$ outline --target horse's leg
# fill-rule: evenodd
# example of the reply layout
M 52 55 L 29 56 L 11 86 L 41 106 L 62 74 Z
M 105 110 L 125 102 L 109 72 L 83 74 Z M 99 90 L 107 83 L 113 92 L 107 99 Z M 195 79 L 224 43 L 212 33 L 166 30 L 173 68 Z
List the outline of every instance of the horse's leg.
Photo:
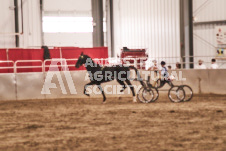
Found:
M 86 89 L 89 85 L 90 86 L 94 84 L 91 80 L 91 82 L 85 85 L 84 88 L 84 94 L 88 96 L 89 96 L 91 95 L 86 93 Z
M 122 86 L 122 89 L 119 91 L 122 92 L 126 89 L 126 86 L 124 82 L 118 79 L 117 78 L 117 82 Z
M 131 83 L 127 78 L 125 82 L 129 85 L 129 86 L 132 92 L 133 96 L 133 102 L 137 102 L 136 99 L 136 98 L 133 85 Z
M 98 87 L 102 93 L 103 97 L 103 104 L 106 100 L 106 97 L 102 88 L 101 85 L 98 85 Z

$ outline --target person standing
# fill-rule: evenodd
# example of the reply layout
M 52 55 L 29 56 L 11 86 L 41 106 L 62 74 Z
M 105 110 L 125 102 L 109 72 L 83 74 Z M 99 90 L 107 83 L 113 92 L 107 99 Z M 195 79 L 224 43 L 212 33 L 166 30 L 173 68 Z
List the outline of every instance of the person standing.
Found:
M 203 60 L 200 59 L 198 62 L 198 65 L 194 68 L 197 69 L 207 69 L 205 65 L 203 64 Z
M 210 69 L 218 69 L 219 67 L 216 62 L 216 59 L 212 59 L 211 61 L 211 65 Z
M 181 64 L 178 62 L 177 61 L 175 70 L 181 69 Z

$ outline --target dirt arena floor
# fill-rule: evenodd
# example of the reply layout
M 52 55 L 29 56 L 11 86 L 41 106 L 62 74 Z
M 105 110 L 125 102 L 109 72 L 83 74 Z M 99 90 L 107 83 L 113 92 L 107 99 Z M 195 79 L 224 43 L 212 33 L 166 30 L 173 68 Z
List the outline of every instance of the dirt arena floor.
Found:
M 215 150 L 226 151 L 226 97 L 195 97 L 191 102 L 183 103 L 172 103 L 167 99 L 161 98 L 155 103 L 150 104 L 132 103 L 132 98 L 110 98 L 106 104 L 102 104 L 101 99 L 70 99 L 48 100 L 16 101 L 0 101 L 0 150 L 78 150 L 147 150 Z

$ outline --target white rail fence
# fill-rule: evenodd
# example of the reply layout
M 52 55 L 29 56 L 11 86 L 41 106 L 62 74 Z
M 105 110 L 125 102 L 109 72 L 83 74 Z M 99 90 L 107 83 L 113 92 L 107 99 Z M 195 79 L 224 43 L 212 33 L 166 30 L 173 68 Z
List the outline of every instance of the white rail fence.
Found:
M 30 69 L 41 68 L 43 73 L 44 69 L 43 71 L 43 64 L 42 60 L 19 60 L 15 62 L 14 65 L 14 73 L 17 73 L 17 69 Z M 40 63 L 40 65 L 38 66 L 34 65 L 36 66 L 18 66 L 19 63 Z
M 75 67 L 75 65 L 78 59 L 64 59 L 58 58 L 60 59 L 55 58 L 57 59 L 48 59 L 44 61 L 40 60 L 19 60 L 15 62 L 13 61 L 0 61 L 0 70 L 3 69 L 12 69 L 14 73 L 17 73 L 19 69 L 41 69 L 42 72 L 46 72 L 48 68 L 53 67 L 57 69 L 58 68 L 60 68 L 60 71 L 68 71 L 69 69 L 69 67 Z M 122 59 L 108 58 L 106 59 L 93 59 L 95 63 L 97 63 L 105 66 L 109 66 L 113 65 L 122 64 L 130 66 L 136 66 L 137 68 L 137 59 L 135 58 L 124 58 Z M 22 65 L 26 63 L 33 63 L 37 64 L 38 63 L 40 65 Z M 10 63 L 12 65 L 8 66 L 2 66 L 2 64 L 8 64 Z
M 152 58 L 146 59 L 148 58 L 119 58 L 93 59 L 95 63 L 97 63 L 105 66 L 109 66 L 113 65 L 122 64 L 129 66 L 134 66 L 140 69 L 144 69 L 152 65 L 152 60 L 156 60 L 158 64 L 159 65 L 161 61 L 165 61 L 167 65 L 168 67 L 168 65 L 172 66 L 172 69 L 175 69 L 177 63 L 180 63 L 182 69 L 189 69 L 191 64 L 192 65 L 194 66 L 198 65 L 198 60 L 203 60 L 208 69 L 211 65 L 211 59 L 214 57 L 208 56 L 199 56 L 195 57 L 191 56 L 186 56 L 181 58 L 179 57 L 166 57 Z M 73 71 L 74 70 L 69 67 L 74 67 L 78 59 L 66 59 L 58 58 L 60 59 L 55 58 L 57 59 L 49 59 L 44 61 L 40 60 L 19 60 L 15 62 L 13 61 L 0 61 L 0 70 L 9 70 L 14 73 L 17 73 L 19 69 L 40 69 L 40 71 L 45 72 L 46 72 L 49 67 L 53 67 L 60 68 L 60 71 L 64 71 L 69 69 Z M 217 58 L 215 58 L 217 61 L 218 66 L 219 64 L 219 69 L 226 69 L 226 57 Z M 33 65 L 22 65 L 24 64 L 28 64 L 28 63 Z M 190 61 L 191 58 L 194 61 Z M 57 64 L 53 62 L 57 62 L 59 64 Z

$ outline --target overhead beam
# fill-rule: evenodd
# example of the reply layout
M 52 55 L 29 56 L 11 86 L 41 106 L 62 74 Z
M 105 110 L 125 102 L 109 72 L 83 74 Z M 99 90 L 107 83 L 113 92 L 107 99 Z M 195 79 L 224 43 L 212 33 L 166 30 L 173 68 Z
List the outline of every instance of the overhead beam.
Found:
M 93 25 L 93 46 L 95 47 L 99 47 L 104 46 L 104 41 L 103 24 L 103 4 L 102 0 L 92 0 L 92 9 Z
M 217 20 L 219 21 L 215 20 L 217 21 L 207 21 L 199 22 L 195 22 L 192 24 L 196 25 L 200 25 L 213 24 L 226 24 L 226 20 Z

